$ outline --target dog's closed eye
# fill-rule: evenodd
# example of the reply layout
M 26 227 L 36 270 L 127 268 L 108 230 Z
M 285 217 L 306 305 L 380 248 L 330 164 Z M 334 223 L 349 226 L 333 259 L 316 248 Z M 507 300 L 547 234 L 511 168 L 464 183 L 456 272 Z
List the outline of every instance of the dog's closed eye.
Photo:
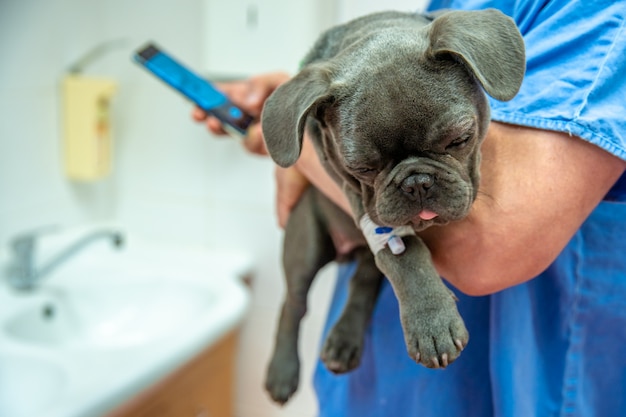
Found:
M 357 176 L 357 177 L 365 180 L 372 179 L 378 174 L 378 169 L 369 167 L 347 167 L 348 170 L 353 173 L 353 175 Z
M 470 140 L 473 136 L 471 133 L 467 133 L 463 135 L 452 140 L 446 147 L 446 151 L 463 149 L 468 144 Z

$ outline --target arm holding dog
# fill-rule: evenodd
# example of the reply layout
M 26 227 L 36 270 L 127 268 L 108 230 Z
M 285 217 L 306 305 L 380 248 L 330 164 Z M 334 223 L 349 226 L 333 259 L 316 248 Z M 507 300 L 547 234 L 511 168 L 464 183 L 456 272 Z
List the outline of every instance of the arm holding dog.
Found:
M 591 212 L 600 202 L 625 169 L 625 162 L 594 145 L 567 134 L 492 123 L 483 146 L 482 179 L 480 193 L 468 218 L 444 227 L 425 230 L 422 235 L 431 250 L 439 272 L 461 290 L 471 295 L 489 294 L 531 279 L 551 264 Z
M 439 273 L 460 290 L 471 295 L 489 294 L 531 279 L 548 266 L 556 257 L 592 210 L 597 205 L 626 168 L 624 161 L 583 140 L 560 133 L 507 125 L 493 122 L 490 126 L 482 148 L 482 179 L 478 197 L 466 219 L 443 226 L 430 228 L 419 233 L 431 251 Z M 309 178 L 318 178 L 327 176 L 314 151 L 305 147 L 295 167 Z M 343 208 L 348 200 L 331 192 L 327 195 Z M 279 192 L 289 192 L 284 186 Z

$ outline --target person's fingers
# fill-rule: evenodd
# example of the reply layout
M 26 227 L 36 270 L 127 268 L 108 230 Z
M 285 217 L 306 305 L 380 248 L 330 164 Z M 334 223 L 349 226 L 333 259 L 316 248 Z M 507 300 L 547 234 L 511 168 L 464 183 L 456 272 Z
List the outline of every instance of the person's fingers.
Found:
M 244 138 L 243 143 L 244 148 L 249 152 L 255 154 L 264 156 L 268 155 L 263 136 L 260 123 L 255 123 L 248 128 L 247 134 Z
M 276 73 L 265 74 L 250 78 L 250 86 L 246 100 L 246 104 L 257 109 L 260 112 L 265 101 L 274 90 L 289 79 L 290 77 L 287 73 L 275 72 Z
M 206 119 L 205 124 L 208 130 L 212 133 L 219 136 L 227 135 L 227 132 L 223 129 L 221 121 L 215 117 L 209 115 Z
M 232 83 L 229 87 L 228 93 L 234 103 L 253 116 L 257 118 L 260 116 L 265 101 L 269 96 L 278 86 L 287 81 L 290 77 L 286 72 L 273 72 L 252 77 L 241 84 L 237 83 Z
M 222 124 L 218 119 L 208 114 L 203 110 L 197 107 L 195 107 L 192 111 L 191 115 L 193 120 L 200 123 L 204 123 L 208 131 L 215 135 L 222 136 L 228 133 L 223 129 Z
M 193 108 L 192 113 L 192 117 L 195 121 L 200 122 L 204 121 L 207 117 L 207 113 L 203 110 L 197 106 Z

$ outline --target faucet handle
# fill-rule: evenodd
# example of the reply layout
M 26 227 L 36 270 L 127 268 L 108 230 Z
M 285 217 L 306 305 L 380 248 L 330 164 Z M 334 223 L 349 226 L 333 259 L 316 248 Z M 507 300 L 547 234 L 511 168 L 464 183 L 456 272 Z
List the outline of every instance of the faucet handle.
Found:
M 7 265 L 6 270 L 7 276 L 14 287 L 22 289 L 29 288 L 28 280 L 34 275 L 34 261 L 37 237 L 41 235 L 58 229 L 57 225 L 45 225 L 27 232 L 23 232 L 10 239 L 9 245 L 13 252 L 13 257 Z
M 26 232 L 22 232 L 12 238 L 9 243 L 11 247 L 15 253 L 24 255 L 32 252 L 34 248 L 36 243 L 36 239 L 41 235 L 51 233 L 59 229 L 59 225 L 44 225 L 46 226 L 41 226 Z

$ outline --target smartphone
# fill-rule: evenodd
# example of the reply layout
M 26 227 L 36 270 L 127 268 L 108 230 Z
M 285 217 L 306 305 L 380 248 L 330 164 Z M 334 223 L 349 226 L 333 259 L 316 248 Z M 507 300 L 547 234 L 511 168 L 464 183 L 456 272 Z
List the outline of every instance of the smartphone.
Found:
M 178 91 L 206 112 L 218 118 L 227 132 L 239 137 L 244 137 L 249 126 L 253 121 L 253 117 L 247 114 L 232 103 L 223 93 L 219 91 L 208 81 L 202 78 L 178 62 L 168 54 L 154 44 L 150 43 L 135 52 L 133 59 L 170 86 Z

